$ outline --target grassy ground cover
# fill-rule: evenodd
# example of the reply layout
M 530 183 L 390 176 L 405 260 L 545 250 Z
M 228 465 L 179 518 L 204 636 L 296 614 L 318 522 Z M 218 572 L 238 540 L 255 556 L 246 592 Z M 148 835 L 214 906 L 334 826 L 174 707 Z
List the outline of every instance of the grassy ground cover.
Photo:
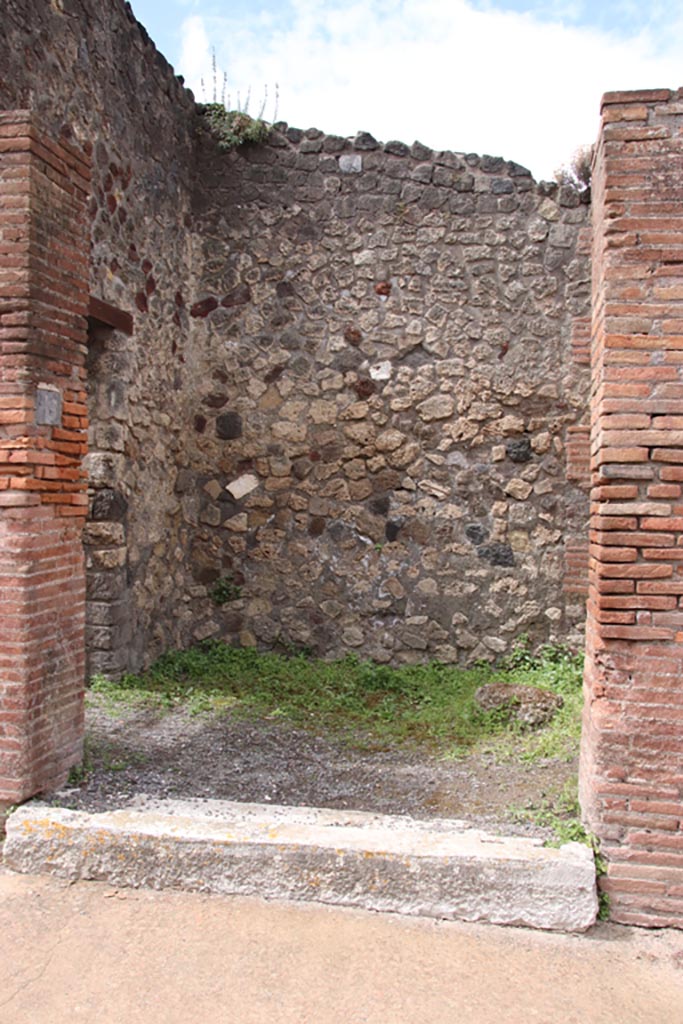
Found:
M 411 745 L 442 757 L 465 756 L 470 749 L 490 748 L 498 757 L 571 759 L 577 754 L 580 731 L 582 658 L 561 647 L 546 647 L 533 654 L 525 637 L 520 639 L 511 655 L 496 667 L 486 664 L 465 669 L 439 663 L 391 668 L 351 656 L 330 662 L 301 655 L 290 656 L 231 648 L 219 642 L 207 642 L 188 650 L 169 652 L 141 675 L 127 675 L 117 684 L 98 676 L 91 686 L 111 703 L 144 703 L 163 708 L 183 703 L 194 713 L 226 711 L 234 715 L 284 719 L 299 727 L 340 738 L 359 748 L 379 749 L 394 745 Z M 550 724 L 535 732 L 524 731 L 505 715 L 482 711 L 473 699 L 477 687 L 494 679 L 548 689 L 560 694 L 565 702 Z

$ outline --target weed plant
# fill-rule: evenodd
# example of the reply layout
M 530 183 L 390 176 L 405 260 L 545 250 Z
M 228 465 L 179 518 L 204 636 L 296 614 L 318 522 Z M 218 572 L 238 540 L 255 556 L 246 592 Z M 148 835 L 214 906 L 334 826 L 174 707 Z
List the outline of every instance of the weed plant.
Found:
M 200 104 L 200 114 L 209 133 L 216 139 L 219 149 L 228 151 L 247 143 L 260 143 L 268 139 L 272 125 L 263 119 L 268 98 L 268 90 L 265 86 L 264 96 L 259 112 L 255 118 L 249 114 L 251 94 L 249 89 L 244 102 L 238 92 L 236 106 L 233 107 L 230 95 L 227 91 L 227 74 L 222 72 L 222 86 L 219 100 L 217 63 L 215 49 L 212 52 L 212 101 Z M 276 84 L 273 122 L 277 119 L 278 87 Z M 201 83 L 203 95 L 205 91 L 204 79 Z
M 271 129 L 269 124 L 260 119 L 251 117 L 248 113 L 238 110 L 228 110 L 220 104 L 207 104 L 202 109 L 202 117 L 210 133 L 217 141 L 219 149 L 228 151 L 246 143 L 257 143 L 265 141 L 268 137 Z
M 241 595 L 241 586 L 237 585 L 231 575 L 227 575 L 217 580 L 210 591 L 210 596 L 216 606 L 221 606 L 231 601 L 239 599 Z

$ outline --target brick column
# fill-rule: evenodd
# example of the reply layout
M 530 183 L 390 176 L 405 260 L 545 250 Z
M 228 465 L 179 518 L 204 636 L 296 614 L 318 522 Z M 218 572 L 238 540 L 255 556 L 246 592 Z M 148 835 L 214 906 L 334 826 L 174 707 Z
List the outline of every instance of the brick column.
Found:
M 80 463 L 86 450 L 87 422 L 84 386 L 88 297 L 88 231 L 86 209 L 90 167 L 85 157 L 68 144 L 50 141 L 26 112 L 0 113 L 0 805 L 18 801 L 60 784 L 82 754 L 84 663 L 84 571 L 81 534 L 87 507 L 86 479 Z
M 623 923 L 683 926 L 683 418 L 683 96 L 664 90 L 606 94 L 593 178 L 594 241 L 593 252 L 592 407 L 591 454 L 592 484 L 590 570 L 585 681 L 586 698 L 580 780 L 582 805 L 587 823 L 600 838 L 609 865 L 604 887 L 610 896 L 612 918 Z

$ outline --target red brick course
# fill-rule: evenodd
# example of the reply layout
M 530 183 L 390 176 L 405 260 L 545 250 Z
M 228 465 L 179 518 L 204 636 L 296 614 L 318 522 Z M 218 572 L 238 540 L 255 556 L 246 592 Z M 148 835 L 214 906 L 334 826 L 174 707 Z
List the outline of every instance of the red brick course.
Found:
M 569 427 L 567 432 L 566 451 L 567 462 L 566 471 L 567 479 L 587 492 L 590 490 L 590 423 Z M 565 542 L 565 571 L 563 583 L 564 593 L 586 596 L 588 588 L 588 539 L 584 536 L 568 536 Z M 590 339 L 590 325 L 582 318 L 574 318 L 572 343 L 575 359 L 580 362 L 589 362 L 589 348 L 587 347 L 588 358 L 584 359 L 577 354 L 576 339 L 580 336 L 588 347 Z
M 85 585 L 81 532 L 87 505 L 87 483 L 81 462 L 87 448 L 87 411 L 85 403 L 85 364 L 88 300 L 88 240 L 86 208 L 90 169 L 87 159 L 67 142 L 49 140 L 28 112 L 0 113 L 0 452 L 0 804 L 17 801 L 58 785 L 81 756 L 83 725 Z
M 625 923 L 683 926 L 683 508 L 679 489 L 683 477 L 683 308 L 683 165 L 679 153 L 683 121 L 677 92 L 653 90 L 608 94 L 603 101 L 603 129 L 597 148 L 593 179 L 593 282 L 591 452 L 592 492 L 584 719 L 580 782 L 582 805 L 587 823 L 599 837 L 609 865 L 603 889 L 610 894 L 612 918 Z

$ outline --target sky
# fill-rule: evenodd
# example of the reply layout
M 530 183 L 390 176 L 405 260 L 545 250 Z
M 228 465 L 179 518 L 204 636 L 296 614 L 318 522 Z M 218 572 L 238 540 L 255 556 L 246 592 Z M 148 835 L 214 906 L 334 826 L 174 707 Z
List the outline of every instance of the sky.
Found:
M 537 179 L 550 179 L 557 168 L 568 163 L 576 147 L 592 143 L 597 135 L 600 98 L 605 91 L 646 88 L 677 88 L 683 84 L 683 2 L 679 0 L 131 0 L 134 12 L 199 101 L 230 99 L 230 107 L 249 102 L 248 113 L 266 118 L 347 137 L 366 130 L 380 140 L 420 141 L 431 148 L 502 156 L 527 166 Z M 211 53 L 217 66 L 215 90 Z

